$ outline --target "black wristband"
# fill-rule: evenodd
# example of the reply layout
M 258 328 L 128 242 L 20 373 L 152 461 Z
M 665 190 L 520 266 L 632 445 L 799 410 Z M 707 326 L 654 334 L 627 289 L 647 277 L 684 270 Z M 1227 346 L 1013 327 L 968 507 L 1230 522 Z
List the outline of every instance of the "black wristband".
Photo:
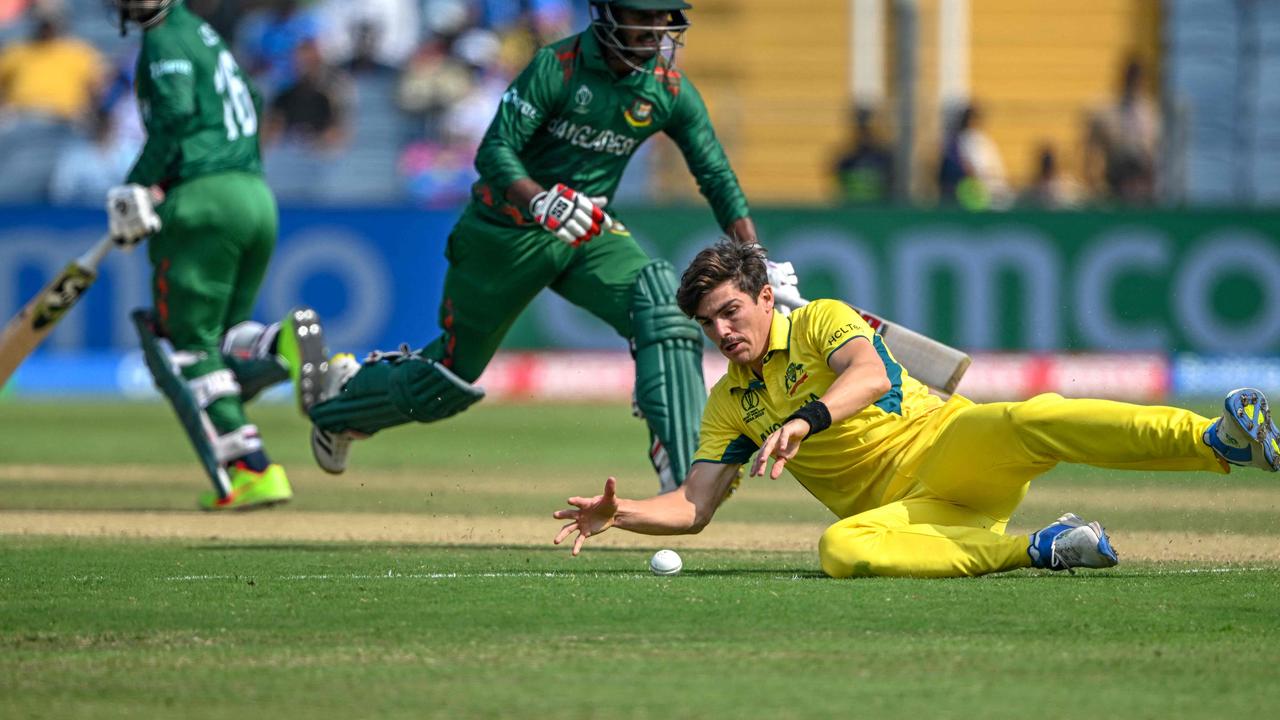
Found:
M 785 423 L 795 419 L 800 419 L 806 421 L 810 427 L 807 437 L 829 428 L 831 424 L 831 417 L 829 409 L 823 402 L 815 400 L 803 406 L 786 418 Z

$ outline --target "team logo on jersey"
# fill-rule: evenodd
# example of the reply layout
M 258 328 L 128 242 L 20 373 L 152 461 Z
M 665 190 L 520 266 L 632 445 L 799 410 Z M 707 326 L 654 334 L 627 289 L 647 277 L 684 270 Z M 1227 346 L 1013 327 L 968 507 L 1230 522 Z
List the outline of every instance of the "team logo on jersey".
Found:
M 593 93 L 587 85 L 583 84 L 578 89 L 575 94 L 575 101 L 578 105 L 575 109 L 575 113 L 585 113 L 589 111 L 588 107 L 593 99 Z
M 784 379 L 789 396 L 793 396 L 800 385 L 809 380 L 809 375 L 804 369 L 803 364 L 792 363 L 787 366 Z
M 639 128 L 649 126 L 652 122 L 653 103 L 638 99 L 624 112 L 624 116 L 627 122 L 633 127 Z

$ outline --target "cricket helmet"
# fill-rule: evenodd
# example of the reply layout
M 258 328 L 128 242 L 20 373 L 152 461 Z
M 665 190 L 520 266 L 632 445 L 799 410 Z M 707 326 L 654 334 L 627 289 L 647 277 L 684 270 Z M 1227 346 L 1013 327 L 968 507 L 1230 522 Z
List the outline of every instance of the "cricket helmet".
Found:
M 127 22 L 133 22 L 145 29 L 153 26 L 161 21 L 175 5 L 179 4 L 183 0 L 107 0 L 108 4 L 118 13 L 121 34 L 125 34 Z
M 667 67 L 674 67 L 677 50 L 684 45 L 683 34 L 691 26 L 685 11 L 693 7 L 683 0 L 589 0 L 592 18 L 591 27 L 598 40 L 634 69 L 642 69 L 650 57 L 645 55 L 654 48 L 647 46 L 628 46 L 622 38 L 619 31 L 639 30 L 657 33 L 659 37 L 657 52 L 665 57 Z M 614 9 L 627 9 L 645 11 L 665 11 L 669 13 L 666 23 L 658 25 L 623 25 L 617 19 Z

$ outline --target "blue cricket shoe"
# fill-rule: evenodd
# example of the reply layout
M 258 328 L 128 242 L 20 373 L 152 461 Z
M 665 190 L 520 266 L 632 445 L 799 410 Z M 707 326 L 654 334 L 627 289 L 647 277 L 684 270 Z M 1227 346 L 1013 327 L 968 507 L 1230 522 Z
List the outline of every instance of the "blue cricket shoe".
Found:
M 1085 523 L 1080 517 L 1068 512 L 1052 524 L 1030 535 L 1028 553 L 1035 568 L 1072 571 L 1074 567 L 1100 568 L 1112 567 L 1118 564 L 1118 557 L 1101 525 L 1096 522 Z
M 1206 430 L 1203 439 L 1222 459 L 1233 465 L 1257 468 L 1274 472 L 1280 471 L 1280 432 L 1272 419 L 1267 400 L 1261 391 L 1253 388 L 1240 388 L 1229 393 L 1225 399 L 1223 415 Z

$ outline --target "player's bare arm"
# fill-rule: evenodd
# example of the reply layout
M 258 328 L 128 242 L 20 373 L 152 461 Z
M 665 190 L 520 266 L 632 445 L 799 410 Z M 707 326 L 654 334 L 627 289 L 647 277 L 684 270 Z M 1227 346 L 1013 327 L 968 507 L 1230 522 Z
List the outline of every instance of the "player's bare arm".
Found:
M 554 538 L 554 543 L 559 544 L 576 533 L 571 554 L 578 555 L 586 539 L 612 527 L 648 535 L 674 535 L 698 533 L 709 523 L 737 474 L 739 465 L 700 462 L 694 464 L 681 487 L 676 491 L 640 500 L 619 499 L 616 494 L 616 479 L 611 477 L 606 480 L 603 493 L 594 497 L 570 497 L 567 502 L 575 508 L 556 511 L 552 517 L 568 521 Z
M 869 406 L 892 388 L 884 366 L 871 342 L 864 338 L 856 338 L 835 351 L 828 360 L 828 364 L 838 377 L 817 402 L 824 406 L 829 418 L 828 424 L 835 424 L 854 416 Z M 803 440 L 813 431 L 812 420 L 797 416 L 785 423 L 764 441 L 751 469 L 751 476 L 763 475 L 770 456 L 775 459 L 769 475 L 773 479 L 777 479 L 788 461 L 795 457 Z

